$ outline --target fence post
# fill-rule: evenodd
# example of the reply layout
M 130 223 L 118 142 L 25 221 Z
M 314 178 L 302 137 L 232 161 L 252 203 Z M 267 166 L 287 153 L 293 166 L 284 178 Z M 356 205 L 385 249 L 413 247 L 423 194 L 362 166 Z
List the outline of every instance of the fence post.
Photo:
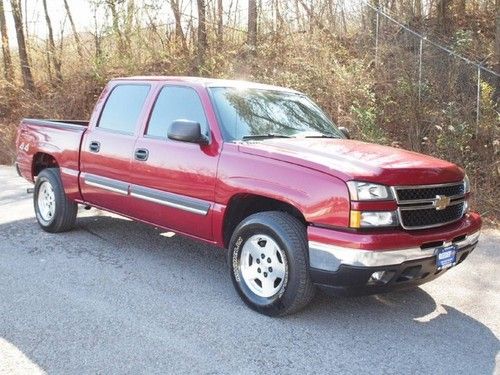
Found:
M 424 38 L 420 37 L 419 56 L 419 65 L 418 92 L 418 102 L 420 106 L 421 101 L 422 81 L 422 66 L 423 46 L 423 39 Z
M 477 67 L 477 97 L 476 124 L 476 135 L 478 134 L 479 130 L 480 112 L 481 92 L 481 67 L 479 64 Z

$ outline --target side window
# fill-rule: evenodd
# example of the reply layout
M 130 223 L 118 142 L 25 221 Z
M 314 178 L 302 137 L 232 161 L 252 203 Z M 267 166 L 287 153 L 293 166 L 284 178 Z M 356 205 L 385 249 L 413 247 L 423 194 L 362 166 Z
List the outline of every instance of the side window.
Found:
M 157 99 L 149 121 L 146 134 L 150 136 L 161 137 L 166 138 L 169 126 L 176 120 L 188 120 L 200 123 L 202 130 L 208 135 L 208 126 L 207 122 L 200 98 L 194 89 L 188 87 L 170 86 L 166 86 L 161 91 Z
M 118 85 L 113 89 L 108 98 L 102 111 L 98 126 L 100 128 L 120 131 L 128 133 L 133 133 L 135 128 L 145 101 L 150 89 L 150 85 Z

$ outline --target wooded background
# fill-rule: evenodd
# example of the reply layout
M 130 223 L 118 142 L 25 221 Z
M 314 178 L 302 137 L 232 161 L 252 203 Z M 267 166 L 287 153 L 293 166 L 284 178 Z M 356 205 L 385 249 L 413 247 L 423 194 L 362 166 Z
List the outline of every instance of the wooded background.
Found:
M 131 75 L 193 75 L 251 80 L 290 87 L 306 93 L 325 109 L 337 124 L 350 128 L 355 138 L 401 147 L 451 160 L 465 168 L 475 189 L 474 205 L 482 214 L 494 220 L 500 218 L 500 134 L 500 0 L 290 0 L 196 0 L 87 0 L 93 16 L 84 32 L 76 27 L 71 0 L 0 0 L 0 33 L 2 37 L 2 65 L 0 83 L 0 163 L 13 162 L 15 128 L 22 117 L 86 119 L 103 87 L 110 78 Z M 41 2 L 47 30 L 46 37 L 41 38 L 31 31 L 25 16 L 30 8 Z M 58 2 L 65 18 L 62 25 L 53 25 L 48 5 Z M 6 20 L 14 19 L 16 40 L 9 40 Z

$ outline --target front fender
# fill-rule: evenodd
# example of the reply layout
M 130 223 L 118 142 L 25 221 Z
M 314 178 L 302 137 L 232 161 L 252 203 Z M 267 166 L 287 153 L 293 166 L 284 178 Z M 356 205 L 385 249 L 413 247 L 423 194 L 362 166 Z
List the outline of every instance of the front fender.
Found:
M 345 182 L 333 176 L 297 165 L 280 161 L 242 153 L 226 149 L 219 162 L 218 181 L 216 192 L 216 202 L 226 206 L 234 195 L 245 193 L 259 195 L 288 203 L 297 208 L 303 215 L 308 223 L 340 227 L 347 227 L 349 223 L 349 216 L 350 204 L 348 191 Z

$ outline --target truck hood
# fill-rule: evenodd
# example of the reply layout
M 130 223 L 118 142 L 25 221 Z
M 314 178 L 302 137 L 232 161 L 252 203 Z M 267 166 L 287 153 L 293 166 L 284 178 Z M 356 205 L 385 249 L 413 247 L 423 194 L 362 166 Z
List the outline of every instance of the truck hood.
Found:
M 410 185 L 435 184 L 461 181 L 464 176 L 463 170 L 452 163 L 421 154 L 401 149 L 353 140 L 316 138 L 280 138 L 240 144 L 238 148 L 241 152 L 299 165 L 335 176 L 345 181 L 354 180 L 361 180 L 390 185 Z

